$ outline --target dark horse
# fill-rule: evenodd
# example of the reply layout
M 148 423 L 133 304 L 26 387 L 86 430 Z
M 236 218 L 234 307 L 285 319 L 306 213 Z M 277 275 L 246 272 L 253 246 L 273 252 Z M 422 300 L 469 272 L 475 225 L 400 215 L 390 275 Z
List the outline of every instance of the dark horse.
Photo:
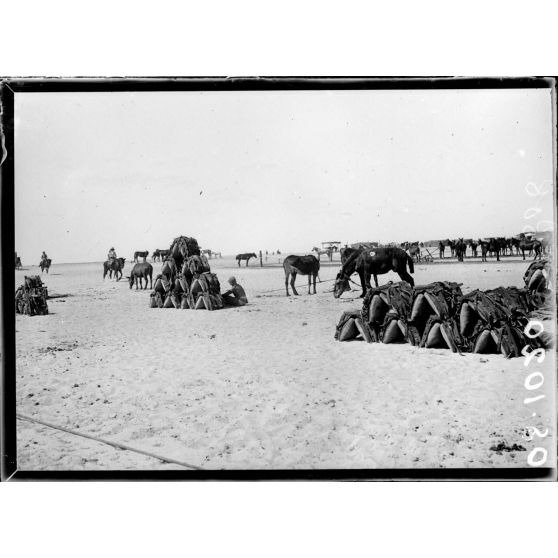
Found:
M 152 278 L 153 268 L 151 264 L 146 262 L 142 263 L 136 263 L 132 269 L 130 277 L 128 277 L 130 289 L 131 289 L 135 281 L 136 291 L 138 288 L 138 279 L 140 289 L 144 288 L 142 282 L 145 278 L 145 289 L 147 289 L 149 279 L 152 289 Z
M 471 248 L 472 253 L 472 257 L 478 257 L 478 252 L 477 248 L 478 246 L 478 242 L 477 242 L 472 239 L 468 241 Z
M 349 281 L 350 277 L 353 273 L 357 272 L 360 278 L 362 290 L 361 298 L 365 296 L 367 288 L 370 288 L 370 279 L 372 275 L 374 276 L 375 286 L 378 287 L 377 275 L 385 274 L 391 271 L 397 272 L 401 279 L 408 282 L 414 288 L 414 280 L 406 269 L 408 264 L 410 273 L 414 273 L 414 265 L 412 257 L 401 248 L 393 247 L 381 247 L 381 248 L 357 250 L 350 255 L 342 266 L 336 278 L 334 288 L 334 297 L 339 298 L 343 292 L 350 290 Z
M 125 262 L 125 258 L 117 258 L 114 260 L 109 260 L 105 261 L 103 265 L 104 266 L 103 281 L 108 273 L 109 273 L 109 279 L 112 278 L 112 272 L 114 271 L 117 282 L 122 278 L 122 270 L 124 267 Z
M 138 258 L 140 257 L 144 258 L 143 259 L 144 264 L 146 261 L 146 259 L 149 253 L 149 251 L 145 250 L 147 251 L 138 251 L 134 252 L 134 262 L 137 263 L 138 263 Z
M 297 273 L 303 275 L 308 275 L 308 294 L 311 294 L 311 282 L 313 279 L 313 291 L 316 295 L 316 280 L 320 267 L 320 261 L 313 255 L 300 256 L 290 255 L 284 259 L 283 264 L 285 275 L 285 279 L 286 295 L 289 296 L 288 281 L 290 275 L 291 279 L 290 284 L 295 295 L 299 294 L 295 287 L 295 281 Z
M 16 269 L 20 269 L 22 266 L 21 258 L 16 254 L 15 257 L 15 267 Z
M 533 250 L 535 253 L 534 259 L 541 258 L 542 249 L 542 245 L 540 241 L 536 239 L 532 238 L 527 238 L 524 233 L 521 233 L 519 246 L 522 252 L 523 260 L 525 260 L 525 251 L 527 250 L 530 256 Z
M 41 260 L 39 266 L 41 268 L 41 272 L 44 272 L 46 269 L 47 274 L 48 274 L 50 266 L 51 266 L 51 259 L 49 258 Z
M 463 239 L 464 238 L 459 238 L 454 244 L 454 252 L 456 256 L 458 261 L 463 261 L 465 254 L 467 245 Z
M 254 253 L 242 253 L 244 254 L 239 254 L 235 257 L 238 263 L 239 268 L 240 266 L 240 262 L 244 260 L 246 260 L 246 266 L 247 268 L 250 259 L 253 258 L 257 258 L 257 255 Z

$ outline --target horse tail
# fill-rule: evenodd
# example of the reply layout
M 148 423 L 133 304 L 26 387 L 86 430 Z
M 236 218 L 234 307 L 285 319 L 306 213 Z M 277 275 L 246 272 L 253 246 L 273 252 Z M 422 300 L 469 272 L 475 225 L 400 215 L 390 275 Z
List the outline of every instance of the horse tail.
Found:
M 409 268 L 410 273 L 413 274 L 414 274 L 414 263 L 412 257 L 408 254 L 406 254 L 407 261 Z

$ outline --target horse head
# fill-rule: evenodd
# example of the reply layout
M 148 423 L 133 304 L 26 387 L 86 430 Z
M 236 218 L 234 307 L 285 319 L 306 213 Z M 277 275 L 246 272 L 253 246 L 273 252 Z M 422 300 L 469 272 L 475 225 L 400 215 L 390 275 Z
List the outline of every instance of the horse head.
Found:
M 340 298 L 343 293 L 351 290 L 349 282 L 349 277 L 345 275 L 341 272 L 339 272 L 336 277 L 333 292 L 334 298 Z

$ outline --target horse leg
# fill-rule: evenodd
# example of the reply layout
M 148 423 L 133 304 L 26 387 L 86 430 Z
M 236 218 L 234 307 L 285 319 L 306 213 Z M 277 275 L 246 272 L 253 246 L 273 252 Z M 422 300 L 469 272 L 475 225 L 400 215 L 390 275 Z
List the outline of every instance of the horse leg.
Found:
M 414 287 L 414 280 L 412 276 L 405 270 L 407 269 L 404 269 L 400 271 L 396 271 L 402 280 L 407 282 L 412 286 L 410 287 Z
M 310 296 L 311 292 L 311 285 L 312 275 L 310 272 L 308 275 L 308 293 Z
M 297 273 L 296 272 L 292 272 L 291 275 L 291 279 L 290 283 L 292 288 L 293 294 L 298 296 L 299 294 L 296 289 L 295 286 L 295 281 Z
M 238 261 L 238 267 L 240 267 L 240 260 L 241 262 L 240 258 L 236 261 Z
M 289 293 L 288 285 L 288 281 L 290 273 L 286 272 L 285 275 L 285 282 L 286 292 L 286 296 L 290 296 Z
M 362 298 L 365 296 L 367 288 L 367 284 L 364 271 L 359 269 L 358 274 L 360 279 L 362 291 L 360 298 Z
M 315 295 L 316 293 L 316 283 L 317 273 L 313 275 L 313 289 Z

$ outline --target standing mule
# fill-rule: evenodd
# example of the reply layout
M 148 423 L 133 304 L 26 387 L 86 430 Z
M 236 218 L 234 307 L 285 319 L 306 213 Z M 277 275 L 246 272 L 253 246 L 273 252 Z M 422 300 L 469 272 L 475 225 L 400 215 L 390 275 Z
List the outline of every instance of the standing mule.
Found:
M 311 282 L 313 279 L 313 294 L 316 294 L 316 280 L 320 267 L 320 261 L 313 255 L 300 256 L 290 255 L 284 259 L 283 264 L 285 275 L 285 281 L 286 295 L 290 297 L 288 286 L 290 275 L 291 279 L 290 282 L 294 295 L 299 295 L 295 287 L 295 281 L 297 273 L 303 275 L 308 275 L 308 294 L 311 294 Z
M 346 291 L 350 290 L 349 280 L 351 275 L 356 272 L 359 276 L 361 283 L 362 291 L 361 298 L 365 296 L 367 289 L 371 288 L 370 281 L 371 276 L 374 275 L 375 286 L 378 287 L 377 275 L 388 273 L 390 271 L 396 272 L 402 280 L 406 281 L 414 288 L 414 280 L 406 270 L 408 264 L 410 274 L 414 272 L 414 267 L 413 258 L 402 249 L 395 247 L 383 247 L 381 248 L 359 250 L 350 255 L 342 266 L 336 278 L 334 288 L 334 297 L 339 298 Z
M 454 251 L 458 261 L 463 261 L 466 250 L 466 244 L 463 239 L 462 237 L 455 242 L 454 247 Z
M 244 254 L 239 254 L 235 257 L 238 263 L 238 267 L 240 267 L 240 262 L 244 260 L 246 261 L 246 268 L 248 265 L 249 261 L 252 257 L 257 259 L 257 255 L 254 253 L 242 253 Z
M 149 251 L 145 250 L 147 251 L 136 251 L 134 254 L 134 262 L 137 263 L 138 263 L 138 258 L 140 257 L 144 258 L 143 259 L 144 264 L 146 261 L 146 259 L 149 253 Z
M 535 254 L 534 259 L 541 259 L 542 245 L 540 241 L 536 239 L 530 239 L 526 238 L 525 234 L 521 232 L 520 237 L 520 247 L 524 261 L 525 259 L 525 253 L 526 249 L 529 253 L 529 257 L 534 250 Z

